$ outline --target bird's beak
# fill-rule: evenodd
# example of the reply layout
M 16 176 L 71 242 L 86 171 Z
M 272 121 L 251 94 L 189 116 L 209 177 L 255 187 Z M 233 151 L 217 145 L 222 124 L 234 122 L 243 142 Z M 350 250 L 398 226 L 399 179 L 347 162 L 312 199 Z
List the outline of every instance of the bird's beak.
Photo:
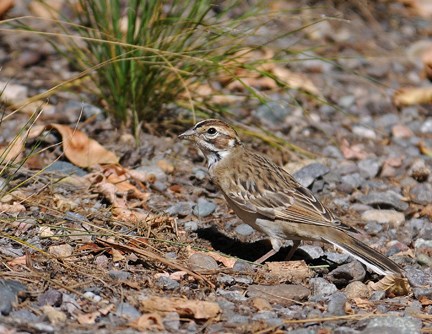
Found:
M 192 129 L 190 129 L 185 132 L 179 135 L 178 138 L 182 140 L 192 140 L 193 138 L 196 134 L 196 132 Z

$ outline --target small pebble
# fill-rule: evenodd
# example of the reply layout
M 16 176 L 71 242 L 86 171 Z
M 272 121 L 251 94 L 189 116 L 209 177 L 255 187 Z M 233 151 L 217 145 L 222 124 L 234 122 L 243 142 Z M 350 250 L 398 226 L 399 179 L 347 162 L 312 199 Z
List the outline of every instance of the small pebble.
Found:
M 349 283 L 353 281 L 361 281 L 365 278 L 366 272 L 363 266 L 357 261 L 352 261 L 352 262 L 339 266 L 328 274 L 327 278 L 331 282 L 338 286 L 345 286 Z
M 197 203 L 193 209 L 193 214 L 199 217 L 204 217 L 208 216 L 214 212 L 216 208 L 216 204 L 204 198 L 199 198 L 197 202 Z
M 50 288 L 45 292 L 38 297 L 38 305 L 41 306 L 48 305 L 57 307 L 61 305 L 63 300 L 63 294 L 57 290 Z
M 161 276 L 156 279 L 155 284 L 158 287 L 164 290 L 174 290 L 180 287 L 180 283 L 175 280 L 165 276 Z
M 338 291 L 337 287 L 332 283 L 328 282 L 326 279 L 319 277 L 314 277 L 316 278 L 311 278 L 309 282 L 312 288 L 312 294 L 315 296 L 319 295 L 320 296 L 328 296 Z
M 322 176 L 328 173 L 330 169 L 326 166 L 320 163 L 312 163 L 302 168 L 293 174 L 293 176 L 301 185 L 305 187 L 309 187 L 317 178 Z
M 312 245 L 302 245 L 297 248 L 301 250 L 304 252 L 312 259 L 317 259 L 323 256 L 324 254 L 324 252 L 321 247 Z
M 110 270 L 108 273 L 108 274 L 113 280 L 124 281 L 128 280 L 130 278 L 131 274 L 128 272 L 120 270 Z
M 329 314 L 339 316 L 346 315 L 345 306 L 346 308 L 347 296 L 342 292 L 338 291 L 338 292 L 332 294 L 329 299 L 327 306 L 327 310 Z
M 411 200 L 415 203 L 422 205 L 432 204 L 432 185 L 429 183 L 421 183 L 416 185 L 412 188 L 410 192 Z
M 421 320 L 409 317 L 391 316 L 385 317 L 380 317 L 372 319 L 369 321 L 366 328 L 361 332 L 366 334 L 373 333 L 387 333 L 408 334 L 419 333 L 422 326 Z
M 386 207 L 391 207 L 401 211 L 405 210 L 409 207 L 408 203 L 404 202 L 402 195 L 390 190 L 385 192 L 380 192 L 372 191 L 365 195 L 359 197 L 358 199 L 361 203 L 381 208 Z
M 374 178 L 378 173 L 381 166 L 381 164 L 378 160 L 374 159 L 363 159 L 365 160 L 361 160 L 358 162 L 358 166 L 360 173 L 361 176 L 367 178 Z
M 185 201 L 186 202 L 178 202 L 171 206 L 167 209 L 164 211 L 168 214 L 174 216 L 184 217 L 189 215 L 192 214 L 193 203 Z
M 198 223 L 195 221 L 184 222 L 184 227 L 185 231 L 187 231 L 194 232 L 198 230 Z
M 359 281 L 354 281 L 350 283 L 345 287 L 345 293 L 348 299 L 361 298 L 368 298 L 369 296 L 369 290 L 367 286 L 363 283 Z
M 195 253 L 190 256 L 188 260 L 188 263 L 191 270 L 200 271 L 214 270 L 219 268 L 219 267 L 215 259 L 205 254 L 199 253 Z
M 300 301 L 305 299 L 310 295 L 310 290 L 306 288 L 301 285 L 279 284 L 277 285 L 252 285 L 248 286 L 247 291 L 247 295 L 250 297 L 255 298 L 259 297 L 264 299 L 271 303 L 277 303 L 283 306 L 287 306 L 293 304 L 295 300 Z
M 255 231 L 250 225 L 242 223 L 235 228 L 235 232 L 240 235 L 243 236 L 248 236 L 252 234 Z
M 181 323 L 179 314 L 176 312 L 168 312 L 163 319 L 163 323 L 166 330 L 177 333 L 179 331 Z
M 135 307 L 130 304 L 126 302 L 122 302 L 124 303 L 119 303 L 116 308 L 116 315 L 122 317 L 126 318 L 130 320 L 134 320 L 140 317 L 142 315 L 141 314 Z
M 365 221 L 375 221 L 379 223 L 385 224 L 389 224 L 395 227 L 399 226 L 403 223 L 405 222 L 405 217 L 403 213 L 392 210 L 383 210 L 374 209 L 363 212 L 361 218 Z

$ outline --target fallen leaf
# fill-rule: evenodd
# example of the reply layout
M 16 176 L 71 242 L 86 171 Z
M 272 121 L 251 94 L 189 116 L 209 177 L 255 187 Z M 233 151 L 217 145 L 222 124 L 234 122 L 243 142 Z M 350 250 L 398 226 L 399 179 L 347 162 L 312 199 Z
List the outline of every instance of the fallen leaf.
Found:
M 118 262 L 124 260 L 125 258 L 121 251 L 118 250 L 113 248 L 114 249 L 111 249 L 112 258 L 113 262 Z
M 141 301 L 141 308 L 147 312 L 177 312 L 182 317 L 192 318 L 200 320 L 201 319 L 217 319 L 221 311 L 218 303 L 214 302 L 195 300 L 191 300 L 179 298 L 171 298 L 152 296 L 147 299 Z
M 27 211 L 26 210 L 25 207 L 21 204 L 16 202 L 12 203 L 14 204 L 0 203 L 0 214 L 6 213 L 11 214 L 16 214 Z
M 427 306 L 432 305 L 432 300 L 425 296 L 420 296 L 419 301 L 422 305 L 423 306 Z
M 97 317 L 99 317 L 101 315 L 99 311 L 94 311 L 96 312 L 86 313 L 82 313 L 76 316 L 76 318 L 79 324 L 86 325 L 90 325 L 95 324 Z
M 174 165 L 172 163 L 165 159 L 163 159 L 158 161 L 157 162 L 157 166 L 159 166 L 166 174 L 170 174 L 173 173 L 174 169 Z
M 312 81 L 305 75 L 301 73 L 295 73 L 286 68 L 278 66 L 275 66 L 272 72 L 279 80 L 283 82 L 288 86 L 293 89 L 299 89 L 317 96 L 322 95 L 318 89 Z
M 395 92 L 393 99 L 394 104 L 399 107 L 404 106 L 414 105 L 421 104 L 427 104 L 432 103 L 432 87 L 405 87 L 407 88 L 402 88 Z
M 92 167 L 99 164 L 114 164 L 118 163 L 119 159 L 113 152 L 107 150 L 96 141 L 90 138 L 84 133 L 77 129 L 73 129 L 67 126 L 59 124 L 50 124 L 50 125 L 34 127 L 29 133 L 29 138 L 33 138 L 38 136 L 45 130 L 53 129 L 59 132 L 62 138 L 64 154 L 72 163 L 80 167 Z
M 219 253 L 211 251 L 203 253 L 204 254 L 207 255 L 213 258 L 217 261 L 221 263 L 226 267 L 229 268 L 233 268 L 235 263 L 237 260 L 236 258 L 228 256 L 223 255 Z M 190 252 L 193 254 L 195 251 Z M 197 253 L 201 253 L 203 252 L 196 252 Z
M 355 297 L 357 298 L 352 298 L 352 300 L 356 305 L 358 307 L 364 309 L 370 309 L 374 307 L 374 304 L 370 301 L 367 299 L 361 298 Z
M 162 318 L 158 313 L 148 313 L 150 314 L 145 314 L 141 316 L 137 319 L 132 322 L 129 323 L 129 326 L 143 332 L 145 332 L 165 331 L 165 329 L 163 323 Z
M 266 265 L 269 270 L 270 274 L 276 276 L 285 281 L 288 281 L 294 283 L 300 283 L 311 277 L 312 277 L 313 273 L 307 265 L 302 259 L 301 261 L 294 261 L 272 262 L 267 262 Z
M 12 260 L 7 262 L 8 265 L 11 266 L 21 265 L 26 266 L 27 262 L 27 257 L 26 255 L 22 255 L 24 256 L 17 257 Z
M 4 16 L 14 5 L 14 0 L 4 0 L 0 1 L 0 18 Z

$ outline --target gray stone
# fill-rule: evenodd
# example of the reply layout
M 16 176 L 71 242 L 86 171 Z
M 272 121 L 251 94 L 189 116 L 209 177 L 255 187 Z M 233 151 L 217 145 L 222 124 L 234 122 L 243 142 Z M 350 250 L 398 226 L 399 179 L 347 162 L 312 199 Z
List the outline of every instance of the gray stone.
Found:
M 322 296 L 328 296 L 338 291 L 337 287 L 332 283 L 328 282 L 326 279 L 319 277 L 314 277 L 316 278 L 311 278 L 309 282 L 312 288 L 312 294 L 315 296 L 319 295 Z
M 298 247 L 300 249 L 306 253 L 312 259 L 317 259 L 323 256 L 324 254 L 324 252 L 321 247 L 312 245 L 302 245 Z
M 199 198 L 197 202 L 197 203 L 193 209 L 193 214 L 199 217 L 204 217 L 208 216 L 214 212 L 216 208 L 216 204 L 204 198 Z
M 193 202 L 184 201 L 182 202 L 178 202 L 171 206 L 167 209 L 164 211 L 168 214 L 174 216 L 184 217 L 189 215 L 192 214 Z
M 400 119 L 398 115 L 394 113 L 385 113 L 384 115 L 380 116 L 375 119 L 375 126 L 378 128 L 383 128 L 389 131 L 390 131 L 392 127 L 400 122 Z
M 404 270 L 406 277 L 411 285 L 415 287 L 419 287 L 424 286 L 431 284 L 432 284 L 432 277 L 428 276 L 425 272 L 424 270 L 421 270 L 411 266 L 405 266 Z
M 199 253 L 195 253 L 190 256 L 188 260 L 188 263 L 191 270 L 199 271 L 203 271 L 212 270 L 218 269 L 218 265 L 215 259 L 205 254 Z
M 134 320 L 141 316 L 141 314 L 135 307 L 130 304 L 126 302 L 122 302 L 117 305 L 115 314 L 120 317 L 122 317 L 126 318 L 130 320 Z
M 216 294 L 219 296 L 221 296 L 233 302 L 243 302 L 247 300 L 248 298 L 244 296 L 244 294 L 242 290 L 228 290 L 219 288 L 216 290 Z
M 278 285 L 250 285 L 247 290 L 247 295 L 252 298 L 259 297 L 264 299 L 271 303 L 277 303 L 283 306 L 291 305 L 296 301 L 300 301 L 306 299 L 310 294 L 310 290 L 306 288 L 301 285 L 280 284 Z
M 431 299 L 432 297 L 432 288 L 428 287 L 418 287 L 413 289 L 413 292 L 416 299 L 420 299 L 421 297 L 425 297 L 429 299 Z
M 196 179 L 200 180 L 204 180 L 206 178 L 207 174 L 208 173 L 204 170 L 200 168 L 196 168 L 198 169 L 194 169 L 193 171 Z
M 353 281 L 361 281 L 365 278 L 366 272 L 363 266 L 357 261 L 352 261 L 352 262 L 339 266 L 328 274 L 327 279 L 338 286 L 345 286 L 349 283 Z
M 9 315 L 11 319 L 19 319 L 28 323 L 33 323 L 41 320 L 35 314 L 30 311 L 26 309 L 19 309 L 21 310 L 13 311 L 9 314 Z
M 17 281 L 9 280 L 0 280 L 0 315 L 8 315 L 12 311 L 13 305 L 17 303 L 19 296 L 26 293 L 27 289 L 23 284 Z
M 180 318 L 179 314 L 176 312 L 170 312 L 166 314 L 163 320 L 163 322 L 165 329 L 171 332 L 177 333 L 179 332 L 180 324 L 181 326 Z
M 364 331 L 362 331 L 362 334 L 373 334 L 371 333 L 380 334 L 388 333 L 391 334 L 412 334 L 419 333 L 422 325 L 421 320 L 409 317 L 391 316 L 385 317 L 380 317 L 372 319 L 369 321 Z
M 155 285 L 164 290 L 174 290 L 180 287 L 180 283 L 175 280 L 169 277 L 163 276 L 161 276 L 157 278 L 155 282 Z
M 301 185 L 305 187 L 309 187 L 317 178 L 321 177 L 329 172 L 329 168 L 326 166 L 320 163 L 312 163 L 302 168 L 293 174 L 293 176 Z
M 384 299 L 386 295 L 386 291 L 382 290 L 377 290 L 379 291 L 374 291 L 371 295 L 370 300 L 373 301 L 377 301 L 382 300 Z
M 353 126 L 352 129 L 353 134 L 357 135 L 356 136 L 368 139 L 376 139 L 376 134 L 374 130 L 370 128 L 363 126 Z
M 255 231 L 250 225 L 242 223 L 243 224 L 239 224 L 235 229 L 235 232 L 240 235 L 243 236 L 248 236 L 252 234 Z
M 432 202 L 432 185 L 429 183 L 421 183 L 416 185 L 412 188 L 410 192 L 411 200 L 415 203 L 423 205 L 431 204 Z
M 120 270 L 110 270 L 108 273 L 108 274 L 113 280 L 124 281 L 129 279 L 131 274 L 128 272 Z
M 68 176 L 72 175 L 83 176 L 87 175 L 87 172 L 80 168 L 68 162 L 64 161 L 55 161 L 49 165 L 45 168 L 43 172 L 46 173 L 52 173 L 52 174 Z
M 431 169 L 426 164 L 424 160 L 419 158 L 412 163 L 412 164 L 408 172 L 409 175 L 419 182 L 423 182 L 427 180 L 431 173 Z
M 253 272 L 254 270 L 254 264 L 250 262 L 247 262 L 243 260 L 239 259 L 234 263 L 233 270 L 235 272 Z
M 333 334 L 360 334 L 361 332 L 355 329 L 349 327 L 343 326 L 334 329 Z
M 363 212 L 361 218 L 365 221 L 375 221 L 379 223 L 387 224 L 391 224 L 391 225 L 396 227 L 401 225 L 405 220 L 405 218 L 404 214 L 393 210 L 383 210 L 374 209 Z
M 363 283 L 359 281 L 354 281 L 350 283 L 345 287 L 345 293 L 348 299 L 361 298 L 368 298 L 369 296 L 369 290 L 367 286 Z
M 188 231 L 193 232 L 198 230 L 198 223 L 195 221 L 184 222 L 184 227 L 185 231 Z
M 291 112 L 291 107 L 286 103 L 282 103 L 274 101 L 270 101 L 265 104 L 261 105 L 257 108 L 255 113 L 258 118 L 264 123 L 273 126 L 280 126 L 284 124 L 286 118 Z
M 330 146 L 327 146 L 323 149 L 322 154 L 327 157 L 337 159 L 343 159 L 343 155 L 340 150 L 336 147 L 332 145 L 328 145 Z
M 327 252 L 324 253 L 324 254 L 328 260 L 334 263 L 339 264 L 343 264 L 347 262 L 350 257 L 350 255 L 346 253 Z
M 389 206 L 401 211 L 408 209 L 409 205 L 402 200 L 402 195 L 390 190 L 385 192 L 379 192 L 373 191 L 365 195 L 359 197 L 358 199 L 361 203 L 381 208 Z
M 357 163 L 361 176 L 362 176 L 366 178 L 374 178 L 378 173 L 381 166 L 381 164 L 378 160 L 374 159 L 363 159 L 365 160 L 361 160 Z
M 49 305 L 50 306 L 58 307 L 62 304 L 63 298 L 63 296 L 61 292 L 57 290 L 50 288 L 45 292 L 38 297 L 38 305 L 41 306 Z
M 16 104 L 21 102 L 27 99 L 28 95 L 28 89 L 27 87 L 23 85 L 10 83 L 11 82 L 0 81 L 0 99 L 7 102 Z
M 346 315 L 345 306 L 347 299 L 347 298 L 344 293 L 343 293 L 339 291 L 330 296 L 328 303 L 327 310 L 330 314 L 338 316 Z
M 347 185 L 353 190 L 357 189 L 364 183 L 365 179 L 358 173 L 353 173 L 355 174 L 350 174 L 342 176 L 341 179 L 342 183 Z
M 432 133 L 432 118 L 427 118 L 422 124 L 420 128 L 420 131 L 423 133 Z

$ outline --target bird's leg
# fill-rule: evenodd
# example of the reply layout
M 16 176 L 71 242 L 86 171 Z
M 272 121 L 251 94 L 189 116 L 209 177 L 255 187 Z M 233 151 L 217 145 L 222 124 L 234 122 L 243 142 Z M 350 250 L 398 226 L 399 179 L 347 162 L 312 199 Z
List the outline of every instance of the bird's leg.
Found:
M 260 264 L 262 263 L 270 257 L 276 254 L 277 252 L 276 250 L 272 249 L 258 259 L 254 261 L 255 263 Z
M 288 254 L 285 259 L 285 261 L 290 261 L 292 257 L 298 248 L 301 242 L 300 240 L 293 240 L 293 244 Z

